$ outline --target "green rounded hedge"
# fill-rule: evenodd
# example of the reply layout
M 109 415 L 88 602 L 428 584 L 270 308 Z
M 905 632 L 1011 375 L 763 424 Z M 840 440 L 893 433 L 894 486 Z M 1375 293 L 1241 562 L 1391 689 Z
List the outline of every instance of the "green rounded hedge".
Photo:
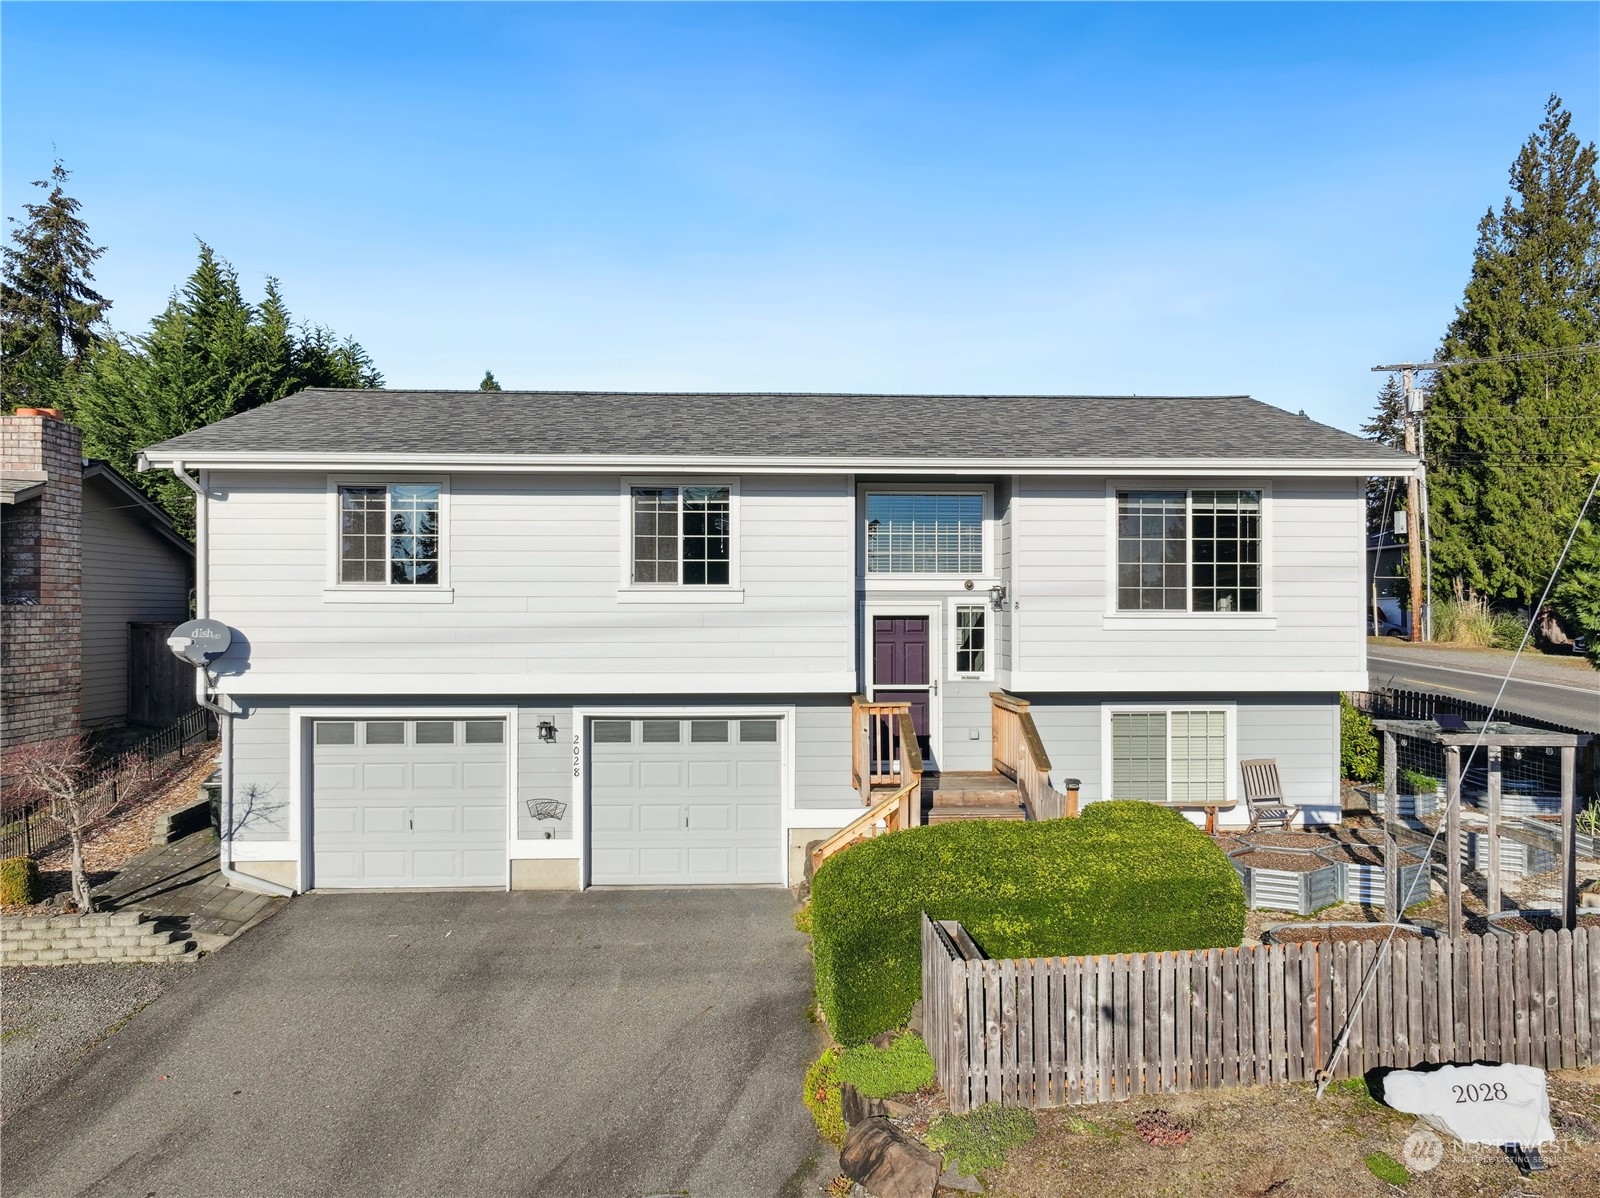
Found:
M 836 1041 L 851 1046 L 904 1023 L 920 991 L 920 915 L 961 922 L 991 958 L 1139 952 L 1237 945 L 1243 937 L 1246 903 L 1239 877 L 1220 849 L 1178 811 L 1137 801 L 1108 801 L 1088 805 L 1080 818 L 1041 822 L 963 821 L 911 829 L 860 843 L 826 861 L 813 880 L 811 907 L 817 996 Z

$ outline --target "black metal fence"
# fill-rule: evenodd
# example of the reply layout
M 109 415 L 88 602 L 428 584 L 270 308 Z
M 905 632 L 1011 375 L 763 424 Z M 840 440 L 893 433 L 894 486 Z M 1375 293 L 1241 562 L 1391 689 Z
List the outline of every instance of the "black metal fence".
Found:
M 195 708 L 176 722 L 140 740 L 111 756 L 94 763 L 85 782 L 86 790 L 105 785 L 111 788 L 114 802 L 119 779 L 126 778 L 132 772 L 148 773 L 168 758 L 176 756 L 180 761 L 198 751 L 192 747 L 197 742 L 208 742 L 215 737 L 214 715 L 203 708 Z M 6 803 L 0 818 L 0 859 L 16 856 L 40 857 L 58 847 L 68 839 L 64 830 L 49 821 L 38 805 L 26 803 L 14 805 Z

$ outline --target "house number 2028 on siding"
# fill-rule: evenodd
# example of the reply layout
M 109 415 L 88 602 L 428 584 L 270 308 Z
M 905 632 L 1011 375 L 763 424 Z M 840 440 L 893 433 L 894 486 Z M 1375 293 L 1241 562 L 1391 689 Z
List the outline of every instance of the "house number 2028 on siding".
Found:
M 572 759 L 573 769 L 573 777 L 581 777 L 581 733 L 575 732 L 573 740 L 573 755 Z

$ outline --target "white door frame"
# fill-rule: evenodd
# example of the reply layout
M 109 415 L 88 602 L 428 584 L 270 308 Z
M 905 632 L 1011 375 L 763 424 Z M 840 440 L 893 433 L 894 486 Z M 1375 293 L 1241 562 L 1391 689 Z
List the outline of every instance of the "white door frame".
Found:
M 702 706 L 576 706 L 572 709 L 574 753 L 572 795 L 574 815 L 574 839 L 579 846 L 579 890 L 591 886 L 591 837 L 589 813 L 592 748 L 589 723 L 594 719 L 695 718 L 757 719 L 774 717 L 780 721 L 781 783 L 781 809 L 777 836 L 784 883 L 788 882 L 788 837 L 795 811 L 794 783 L 796 708 L 792 706 L 759 706 L 741 707 L 734 703 Z
M 943 697 L 939 682 L 944 673 L 944 657 L 945 649 L 943 619 L 945 604 L 941 599 L 928 601 L 879 599 L 863 601 L 863 676 L 867 699 L 875 698 L 876 682 L 875 678 L 874 623 L 876 617 L 906 617 L 927 618 L 929 622 L 929 708 L 928 719 L 931 756 L 936 764 L 942 761 L 943 739 Z

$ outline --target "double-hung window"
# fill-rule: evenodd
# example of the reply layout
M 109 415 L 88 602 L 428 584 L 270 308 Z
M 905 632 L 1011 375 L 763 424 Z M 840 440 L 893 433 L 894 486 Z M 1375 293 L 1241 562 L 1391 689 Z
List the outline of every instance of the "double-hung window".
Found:
M 985 574 L 985 494 L 980 492 L 931 492 L 885 491 L 866 494 L 866 569 L 869 576 L 920 575 L 969 576 Z
M 1203 613 L 1258 612 L 1262 610 L 1262 493 L 1258 490 L 1219 490 L 1117 491 L 1117 611 L 1199 612 Z
M 732 584 L 732 489 L 725 485 L 684 485 L 680 486 L 632 486 L 631 491 L 631 583 L 644 586 L 726 587 Z
M 338 487 L 339 556 L 338 579 L 340 585 L 412 587 L 437 587 L 441 581 L 440 485 L 428 483 L 376 485 L 342 485 Z
M 1159 710 L 1113 711 L 1109 714 L 1109 745 L 1110 753 L 1108 798 L 1133 799 L 1198 807 L 1227 805 L 1229 773 L 1228 714 L 1226 710 Z

